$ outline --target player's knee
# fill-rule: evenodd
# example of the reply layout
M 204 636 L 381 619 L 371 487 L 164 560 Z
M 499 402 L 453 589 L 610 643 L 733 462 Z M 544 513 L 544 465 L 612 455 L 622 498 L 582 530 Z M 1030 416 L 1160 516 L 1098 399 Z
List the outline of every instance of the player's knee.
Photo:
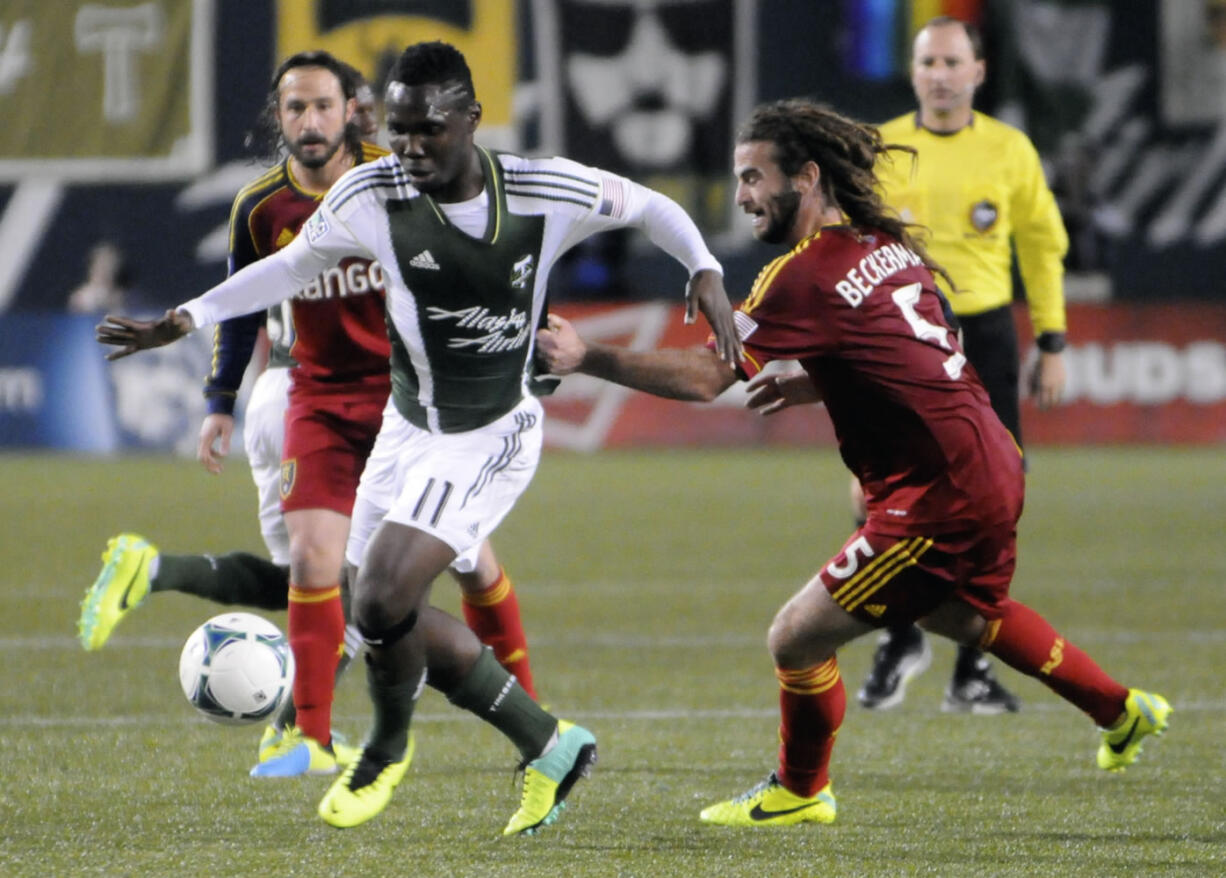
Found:
M 295 582 L 302 584 L 323 585 L 338 582 L 343 564 L 343 546 L 331 545 L 325 540 L 310 538 L 299 538 L 291 540 L 290 551 L 290 566 Z
M 799 633 L 799 628 L 789 603 L 777 613 L 768 631 L 767 638 L 767 647 L 777 667 L 794 667 L 803 666 L 804 662 L 803 656 L 808 652 L 808 646 Z
M 406 636 L 417 626 L 418 614 L 416 610 L 397 613 L 385 604 L 371 601 L 358 603 L 354 607 L 355 623 L 366 645 L 378 648 L 389 648 Z

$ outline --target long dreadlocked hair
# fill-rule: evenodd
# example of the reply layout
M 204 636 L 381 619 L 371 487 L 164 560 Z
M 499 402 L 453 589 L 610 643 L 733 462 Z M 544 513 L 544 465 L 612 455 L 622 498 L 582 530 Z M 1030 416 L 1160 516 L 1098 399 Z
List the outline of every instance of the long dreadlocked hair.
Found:
M 252 153 L 270 164 L 276 164 L 284 157 L 282 135 L 278 119 L 279 93 L 282 78 L 292 69 L 307 67 L 319 67 L 329 70 L 338 78 L 345 101 L 354 98 L 358 89 L 364 82 L 364 78 L 358 70 L 325 50 L 310 50 L 297 53 L 287 58 L 278 66 L 271 79 L 265 101 L 254 127 L 245 135 L 244 146 Z M 360 157 L 362 153 L 362 135 L 351 121 L 346 125 L 344 147 L 350 154 Z
M 786 176 L 795 176 L 808 161 L 814 161 L 821 171 L 820 186 L 825 202 L 846 214 L 854 226 L 867 230 L 878 230 L 894 237 L 921 257 L 925 266 L 945 279 L 953 287 L 953 281 L 943 267 L 933 260 L 911 232 L 916 225 L 904 221 L 884 203 L 878 190 L 874 167 L 879 157 L 898 150 L 915 156 L 915 150 L 909 146 L 884 143 L 877 128 L 842 115 L 828 107 L 806 99 L 786 99 L 759 106 L 737 132 L 736 142 L 771 142 L 774 147 L 775 159 Z

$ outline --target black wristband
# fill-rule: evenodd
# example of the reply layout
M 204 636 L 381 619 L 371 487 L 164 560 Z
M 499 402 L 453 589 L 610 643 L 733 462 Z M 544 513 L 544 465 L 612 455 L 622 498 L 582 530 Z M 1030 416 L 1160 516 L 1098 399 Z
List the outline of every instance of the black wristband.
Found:
M 1046 353 L 1060 353 L 1066 348 L 1066 336 L 1064 332 L 1047 331 L 1040 334 L 1036 341 L 1037 346 L 1040 351 Z

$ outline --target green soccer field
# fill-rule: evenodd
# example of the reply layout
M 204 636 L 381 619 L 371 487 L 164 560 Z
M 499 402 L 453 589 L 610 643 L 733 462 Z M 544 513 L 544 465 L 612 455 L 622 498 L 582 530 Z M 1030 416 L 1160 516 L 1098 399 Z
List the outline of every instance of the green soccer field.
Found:
M 547 453 L 534 484 L 493 540 L 520 594 L 539 691 L 555 712 L 591 727 L 599 739 L 599 765 L 575 790 L 563 819 L 535 838 L 503 839 L 498 834 L 519 800 L 513 748 L 494 731 L 428 691 L 417 709 L 417 758 L 386 812 L 365 826 L 338 832 L 313 813 L 328 780 L 255 781 L 247 777 L 260 729 L 220 727 L 199 718 L 180 693 L 175 667 L 183 639 L 218 608 L 181 594 L 156 595 L 124 622 L 104 651 L 86 654 L 74 639 L 78 600 L 95 575 L 105 539 L 123 529 L 142 532 L 167 552 L 260 550 L 253 490 L 241 461 L 214 479 L 190 461 L 153 458 L 95 461 L 46 456 L 0 456 L 0 661 L 0 739 L 5 769 L 0 793 L 0 875 L 604 876 L 1085 875 L 1226 875 L 1226 783 L 1221 742 L 1226 726 L 1226 525 L 1226 458 L 1221 449 L 1035 449 L 1014 596 L 1034 606 L 1124 683 L 1161 691 L 1176 707 L 1170 730 L 1124 775 L 1105 775 L 1093 765 L 1097 736 L 1090 721 L 1033 681 L 1000 667 L 999 677 L 1025 699 L 1021 714 L 997 717 L 950 716 L 938 710 L 954 648 L 938 642 L 933 667 L 913 683 L 903 706 L 873 715 L 853 703 L 872 650 L 871 639 L 851 645 L 839 657 L 850 703 L 831 766 L 840 817 L 833 826 L 721 831 L 698 822 L 700 807 L 749 788 L 775 764 L 777 688 L 763 640 L 773 612 L 840 546 L 850 529 L 846 474 L 832 451 Z M 369 715 L 360 672 L 338 691 L 335 726 L 356 739 Z M 440 580 L 434 602 L 456 612 L 456 588 Z

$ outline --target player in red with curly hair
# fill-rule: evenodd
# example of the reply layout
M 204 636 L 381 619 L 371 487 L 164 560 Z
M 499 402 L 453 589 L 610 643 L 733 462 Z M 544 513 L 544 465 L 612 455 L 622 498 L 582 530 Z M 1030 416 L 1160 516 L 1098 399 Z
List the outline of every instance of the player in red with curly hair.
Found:
M 1100 768 L 1118 772 L 1134 762 L 1146 736 L 1163 733 L 1172 709 L 1162 696 L 1122 686 L 1036 612 L 1008 596 L 1016 559 L 1016 529 L 1024 501 L 1021 452 L 989 404 L 988 396 L 948 324 L 933 274 L 939 272 L 899 218 L 885 209 L 875 187 L 874 162 L 888 150 L 877 131 L 810 102 L 795 100 L 760 106 L 739 133 L 734 156 L 737 204 L 751 216 L 755 237 L 790 248 L 762 271 L 736 317 L 746 358 L 737 366 L 708 349 L 638 351 L 586 343 L 558 316 L 538 336 L 538 348 L 555 374 L 582 372 L 663 397 L 711 401 L 739 378 L 751 379 L 749 407 L 769 412 L 797 403 L 825 400 L 845 464 L 864 487 L 868 520 L 777 614 L 767 637 L 780 688 L 781 725 L 778 767 L 746 793 L 704 809 L 700 817 L 708 823 L 743 826 L 831 823 L 837 814 L 828 765 L 847 702 L 835 650 L 878 627 L 914 621 L 959 643 L 975 645 L 1042 683 L 1087 714 L 1103 731 L 1096 759 Z M 799 361 L 803 370 L 782 376 L 759 373 L 775 359 Z

